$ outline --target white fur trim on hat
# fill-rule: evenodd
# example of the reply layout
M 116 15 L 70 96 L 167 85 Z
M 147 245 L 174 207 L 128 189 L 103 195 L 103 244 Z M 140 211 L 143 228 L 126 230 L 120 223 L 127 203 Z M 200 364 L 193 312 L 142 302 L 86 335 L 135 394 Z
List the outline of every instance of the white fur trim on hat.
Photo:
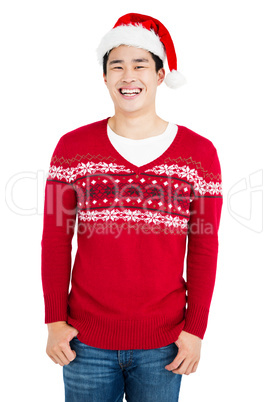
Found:
M 179 87 L 187 82 L 185 77 L 178 71 L 177 70 L 173 70 L 167 74 L 164 81 L 168 87 L 172 88 L 174 89 Z
M 137 23 L 136 25 L 131 24 L 118 26 L 109 31 L 102 39 L 97 49 L 97 57 L 100 64 L 102 64 L 104 55 L 113 48 L 117 47 L 121 45 L 127 45 L 145 49 L 146 50 L 151 52 L 156 55 L 164 62 L 166 57 L 166 54 L 164 46 L 159 37 L 154 31 L 153 29 L 149 30 L 143 27 L 142 24 Z

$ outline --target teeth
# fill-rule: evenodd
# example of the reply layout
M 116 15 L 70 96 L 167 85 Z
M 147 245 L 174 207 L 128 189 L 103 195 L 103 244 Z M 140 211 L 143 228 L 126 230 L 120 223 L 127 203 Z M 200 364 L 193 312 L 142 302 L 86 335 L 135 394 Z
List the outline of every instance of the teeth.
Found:
M 120 92 L 123 94 L 139 94 L 141 91 L 141 89 L 132 89 L 134 90 L 126 89 L 120 89 Z

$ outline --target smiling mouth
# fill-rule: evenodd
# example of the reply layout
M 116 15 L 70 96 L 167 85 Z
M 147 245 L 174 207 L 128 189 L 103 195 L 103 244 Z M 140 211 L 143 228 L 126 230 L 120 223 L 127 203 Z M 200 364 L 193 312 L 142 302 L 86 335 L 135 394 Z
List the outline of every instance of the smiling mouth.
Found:
M 122 96 L 126 99 L 132 99 L 137 97 L 142 91 L 142 89 L 140 88 L 134 88 L 128 89 L 124 88 L 120 88 L 119 91 Z

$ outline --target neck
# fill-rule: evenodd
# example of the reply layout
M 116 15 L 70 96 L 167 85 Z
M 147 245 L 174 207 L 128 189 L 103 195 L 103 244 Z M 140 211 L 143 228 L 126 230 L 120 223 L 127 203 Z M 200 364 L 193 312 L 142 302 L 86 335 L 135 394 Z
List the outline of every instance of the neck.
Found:
M 113 117 L 108 120 L 108 124 L 111 129 L 117 134 L 127 138 L 136 139 L 142 139 L 162 134 L 165 130 L 167 128 L 168 122 L 162 119 L 153 111 L 137 115 L 121 113 L 120 111 L 116 111 Z

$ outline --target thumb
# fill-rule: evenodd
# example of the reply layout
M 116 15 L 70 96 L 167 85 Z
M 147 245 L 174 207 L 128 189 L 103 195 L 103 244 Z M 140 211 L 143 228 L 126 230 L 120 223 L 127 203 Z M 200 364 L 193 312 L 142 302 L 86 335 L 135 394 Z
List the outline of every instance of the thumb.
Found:
M 74 337 L 80 332 L 75 328 L 75 327 L 69 326 L 71 327 L 71 331 L 70 332 L 73 338 Z
M 75 328 L 74 327 L 72 333 L 73 337 L 78 336 L 76 335 L 80 332 Z
M 68 333 L 67 338 L 68 342 L 69 342 L 80 332 L 76 329 L 74 328 Z
M 66 355 L 70 361 L 73 361 L 76 357 L 76 352 L 69 347 L 67 352 L 67 349 L 66 351 Z
M 76 352 L 73 350 L 71 350 L 73 355 L 73 361 L 76 357 Z

